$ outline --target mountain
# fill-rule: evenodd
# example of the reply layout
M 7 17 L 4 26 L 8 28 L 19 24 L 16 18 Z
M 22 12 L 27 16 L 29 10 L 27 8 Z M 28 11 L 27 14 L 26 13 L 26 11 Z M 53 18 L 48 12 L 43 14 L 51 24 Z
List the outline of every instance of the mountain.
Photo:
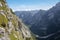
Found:
M 31 11 L 17 11 L 14 13 L 18 16 L 20 17 L 18 18 L 21 18 L 25 24 L 31 25 L 30 24 L 31 19 L 32 21 L 32 17 L 40 10 L 35 10 Z
M 40 22 L 42 18 L 42 17 L 45 13 L 47 11 L 43 10 L 39 10 L 32 18 L 31 24 L 32 22 L 31 26 L 30 30 L 31 28 L 31 32 L 32 30 L 34 34 L 40 34 L 39 27 L 40 29 Z M 35 31 L 36 31 L 36 32 L 35 33 Z
M 37 27 L 37 25 L 41 24 L 39 22 L 40 22 L 41 18 L 45 14 L 46 11 L 45 10 L 38 10 L 38 11 L 34 10 L 34 13 L 32 13 L 32 11 L 17 11 L 14 13 L 22 19 L 24 23 L 32 27 L 30 27 L 31 31 L 33 31 L 33 33 L 35 33 L 35 34 L 37 33 L 40 34 L 40 33 L 38 33 L 38 31 L 41 32 L 39 31 L 39 26 Z M 22 17 L 22 15 L 24 16 Z M 18 14 L 18 15 L 17 14 Z M 34 15 L 33 14 L 34 14 Z M 32 16 L 33 15 L 33 16 Z M 35 32 L 36 31 L 36 32 Z
M 58 3 L 53 7 L 46 12 L 45 15 L 44 14 L 41 20 L 40 27 L 46 28 L 47 33 L 46 31 L 45 34 L 46 35 L 50 35 L 48 34 L 54 33 L 58 31 L 60 31 L 60 26 L 59 28 L 60 24 L 59 26 L 60 22 L 59 24 L 60 20 L 59 21 L 60 18 L 60 2 Z M 44 26 L 43 27 L 43 25 L 44 25 Z M 53 31 L 53 29 L 54 29 L 54 30 Z
M 60 31 L 60 20 L 59 19 L 60 19 L 60 2 L 55 5 L 55 6 L 48 10 L 41 16 L 41 13 L 39 17 L 41 17 L 40 21 L 36 21 L 36 23 L 31 27 L 31 29 L 33 33 L 37 34 L 41 38 L 42 37 L 43 38 L 42 40 L 44 39 L 44 37 L 47 38 L 51 37 L 49 40 L 52 39 L 52 40 L 55 40 L 54 38 L 57 37 L 56 39 L 57 40 L 58 38 L 60 38 L 60 37 L 55 36 L 55 37 L 52 34 L 56 35 L 54 34 L 55 33 L 59 32 L 60 33 L 59 31 Z M 35 18 L 39 18 L 37 16 Z M 60 35 L 60 34 L 57 34 L 57 35 Z M 53 36 L 53 37 L 50 36 Z M 40 12 L 39 13 L 40 13 Z M 37 14 L 36 14 L 37 15 Z M 53 38 L 53 39 L 52 38 Z M 40 39 L 39 39 L 40 40 Z M 47 40 L 47 39 L 46 40 Z
M 32 16 L 40 10 L 32 10 L 30 11 L 15 11 L 15 13 L 16 15 L 22 17 L 20 16 L 26 14 L 24 15 L 28 14 L 26 15 L 30 14 L 29 15 L 31 14 Z
M 27 21 L 24 21 L 24 23 L 30 25 L 31 27 L 30 28 L 33 33 L 36 34 L 37 39 L 40 40 L 60 40 L 60 2 L 57 3 L 57 4 L 48 10 L 44 11 L 46 10 L 40 10 L 32 16 L 29 16 L 24 19 L 24 20 L 28 19 Z M 21 18 L 23 21 L 23 19 L 25 17 Z M 20 13 L 19 17 L 21 15 Z M 24 13 L 25 13 L 25 12 L 24 11 Z M 16 13 L 15 12 L 15 14 L 16 14 Z M 27 16 L 27 13 L 26 14 Z M 24 15 L 24 14 L 23 13 L 23 15 Z M 29 15 L 30 15 L 30 14 L 29 13 Z M 29 18 L 29 17 L 30 17 L 31 18 Z M 29 23 L 26 23 L 27 22 Z
M 32 10 L 32 11 L 15 11 L 15 14 L 20 18 L 23 20 L 24 23 L 30 25 L 34 24 L 36 22 L 36 20 L 38 20 L 39 19 L 40 22 L 40 14 L 43 15 L 44 12 L 45 12 L 45 10 Z M 39 12 L 41 12 L 39 13 Z M 41 13 L 42 13 L 42 14 Z
M 55 6 L 45 12 L 44 15 L 41 18 L 40 22 L 38 22 L 39 25 L 37 25 L 36 27 L 34 26 L 36 29 L 35 30 L 37 30 L 37 27 L 40 27 L 38 28 L 38 33 L 33 32 L 39 36 L 39 40 L 41 39 L 41 40 L 60 40 L 59 38 L 60 38 L 60 2 L 55 5 Z M 34 29 L 33 29 L 34 30 Z M 42 39 L 41 38 L 42 38 Z
M 35 38 L 27 26 L 23 23 L 21 19 L 15 15 L 11 8 L 8 7 L 6 0 L 0 0 L 0 40 L 35 40 Z

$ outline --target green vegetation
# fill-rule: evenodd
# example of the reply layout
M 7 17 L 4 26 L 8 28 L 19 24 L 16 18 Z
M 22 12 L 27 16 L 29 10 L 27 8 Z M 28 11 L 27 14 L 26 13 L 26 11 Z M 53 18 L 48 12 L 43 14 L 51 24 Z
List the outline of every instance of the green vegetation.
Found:
M 13 30 L 9 36 L 10 39 L 13 40 L 17 40 L 17 38 L 15 38 Z
M 0 38 L 3 37 L 2 33 L 1 35 L 0 33 Z
M 31 32 L 32 37 L 31 38 L 30 40 L 36 40 L 36 39 L 35 35 Z
M 15 14 L 12 9 L 10 9 L 12 14 L 14 14 L 15 16 Z
M 2 0 L 0 0 L 0 2 L 6 3 L 6 1 Z
M 9 36 L 11 40 L 23 40 L 22 34 L 17 31 L 13 30 L 12 30 L 11 34 Z M 15 37 L 16 36 L 17 36 L 17 38 Z M 20 34 L 20 38 L 19 36 Z M 15 34 L 15 36 L 14 35 Z
M 14 12 L 12 11 L 13 10 L 7 7 L 5 0 L 0 0 L 1 3 L 2 3 L 2 7 L 0 7 L 0 10 L 3 10 L 4 11 L 4 14 L 2 14 L 0 13 L 0 27 L 5 28 L 2 30 L 5 31 L 5 34 L 8 35 L 8 38 L 10 38 L 10 40 L 24 40 L 23 35 L 22 35 L 22 31 L 21 30 L 20 31 L 18 27 L 22 27 L 22 26 L 20 26 L 22 22 L 20 22 L 18 23 L 18 19 L 17 16 L 14 14 Z M 31 37 L 31 38 L 28 38 L 26 40 L 36 40 L 34 39 L 34 36 Z M 12 17 L 11 21 L 10 19 L 8 20 L 8 15 L 11 18 L 9 15 L 11 15 Z M 0 33 L 0 38 L 3 37 L 3 34 Z M 11 24 L 10 25 L 12 25 L 12 27 L 10 27 L 8 23 L 11 22 Z M 11 30 L 11 33 L 9 33 L 10 32 L 10 29 L 13 29 Z M 10 14 L 7 13 L 11 12 Z M 5 17 L 5 16 L 7 16 Z M 23 27 L 25 27 L 23 26 Z M 6 29 L 4 30 L 4 29 Z
M 8 19 L 4 17 L 4 16 L 0 14 L 0 26 L 3 26 L 3 24 L 7 24 L 8 23 Z

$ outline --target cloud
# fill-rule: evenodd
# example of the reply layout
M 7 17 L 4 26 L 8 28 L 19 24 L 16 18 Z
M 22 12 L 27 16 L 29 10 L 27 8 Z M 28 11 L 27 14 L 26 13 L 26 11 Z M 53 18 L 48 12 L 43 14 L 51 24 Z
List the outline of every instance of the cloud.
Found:
M 53 6 L 51 6 L 47 5 L 49 6 L 45 6 L 41 5 L 43 6 L 35 5 L 20 5 L 18 6 L 13 7 L 11 8 L 15 11 L 27 11 L 34 10 L 38 10 L 42 9 L 47 10 Z

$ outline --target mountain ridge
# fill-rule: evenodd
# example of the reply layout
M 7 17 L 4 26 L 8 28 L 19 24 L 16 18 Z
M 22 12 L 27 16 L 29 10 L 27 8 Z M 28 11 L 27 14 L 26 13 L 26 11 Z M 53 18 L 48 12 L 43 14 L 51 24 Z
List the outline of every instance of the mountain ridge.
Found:
M 0 40 L 35 40 L 31 33 L 29 29 L 22 21 L 22 20 L 17 17 L 14 13 L 11 8 L 8 7 L 6 0 L 0 0 Z
M 26 23 L 26 22 L 28 22 L 28 21 L 25 22 L 26 24 L 30 24 L 31 25 L 30 29 L 31 29 L 31 31 L 39 37 L 38 40 L 56 40 L 59 39 L 60 37 L 58 37 L 58 35 L 60 36 L 60 34 L 57 34 L 57 32 L 60 33 L 60 32 L 58 32 L 58 31 L 60 31 L 60 27 L 59 26 L 60 26 L 60 2 L 58 3 L 56 5 L 51 8 L 49 10 L 46 10 L 45 12 L 42 12 L 41 11 L 36 13 L 36 15 L 33 18 L 31 17 L 32 19 L 29 19 L 29 23 Z M 56 35 L 52 33 L 56 33 Z M 26 21 L 26 18 L 29 18 L 27 17 L 25 18 Z M 46 36 L 46 38 L 43 38 L 44 37 Z M 40 39 L 40 38 L 43 38 L 43 39 Z M 48 35 L 50 35 L 49 37 Z M 58 38 L 56 38 L 57 36 Z M 33 21 L 32 20 L 33 19 Z M 30 20 L 31 20 L 31 21 Z M 51 34 L 51 35 L 50 35 Z M 53 35 L 52 34 L 53 34 Z M 54 35 L 54 36 L 53 36 Z M 56 39 L 55 39 L 56 38 Z

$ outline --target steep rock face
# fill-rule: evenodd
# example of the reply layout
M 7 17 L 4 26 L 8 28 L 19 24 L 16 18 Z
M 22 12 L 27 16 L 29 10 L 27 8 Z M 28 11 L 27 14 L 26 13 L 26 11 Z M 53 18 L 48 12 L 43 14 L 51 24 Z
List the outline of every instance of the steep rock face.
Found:
M 22 22 L 13 12 L 8 6 L 6 3 L 6 0 L 0 0 L 0 40 L 34 40 L 32 35 L 31 34 L 30 30 L 27 28 L 27 26 L 22 23 Z

